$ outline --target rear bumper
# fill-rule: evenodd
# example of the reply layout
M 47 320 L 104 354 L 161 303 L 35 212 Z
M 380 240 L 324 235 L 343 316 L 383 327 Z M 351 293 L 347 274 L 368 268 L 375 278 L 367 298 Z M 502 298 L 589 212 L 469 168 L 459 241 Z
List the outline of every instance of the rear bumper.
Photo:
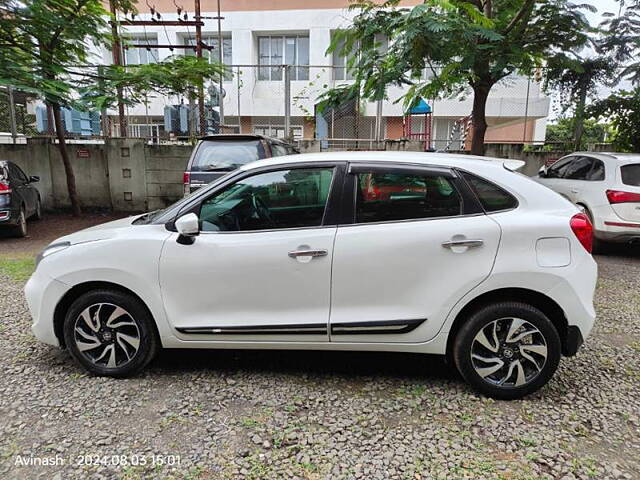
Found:
M 18 214 L 11 209 L 4 208 L 0 208 L 0 226 L 5 225 L 15 225 L 17 222 Z
M 594 213 L 595 217 L 595 235 L 598 239 L 609 242 L 626 243 L 636 241 L 640 241 L 640 222 L 631 221 L 620 218 L 609 205 L 595 209 Z

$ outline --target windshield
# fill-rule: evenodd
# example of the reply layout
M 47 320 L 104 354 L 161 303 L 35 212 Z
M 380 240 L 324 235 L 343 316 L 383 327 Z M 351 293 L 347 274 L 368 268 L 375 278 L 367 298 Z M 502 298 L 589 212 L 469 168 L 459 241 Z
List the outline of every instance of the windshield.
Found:
M 176 202 L 163 209 L 159 209 L 154 211 L 149 212 L 141 216 L 132 222 L 135 225 L 144 225 L 151 224 L 162 217 L 166 214 L 171 215 L 175 215 L 181 209 L 182 205 L 191 199 L 195 194 L 201 194 L 204 189 L 196 190 L 187 195 Z M 234 173 L 230 172 L 215 180 L 211 185 L 215 185 L 224 181 Z
M 192 171 L 210 171 L 231 170 L 253 161 L 265 158 L 266 154 L 262 143 L 259 139 L 251 140 L 206 140 L 200 143 L 196 150 L 194 159 L 191 168 Z

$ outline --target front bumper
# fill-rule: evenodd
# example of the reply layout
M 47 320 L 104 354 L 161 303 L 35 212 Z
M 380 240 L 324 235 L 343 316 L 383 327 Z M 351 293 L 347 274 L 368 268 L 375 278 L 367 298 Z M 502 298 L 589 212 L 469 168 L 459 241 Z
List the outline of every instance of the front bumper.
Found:
M 60 300 L 69 289 L 69 286 L 48 276 L 40 270 L 36 269 L 25 286 L 25 294 L 31 315 L 33 320 L 32 329 L 33 334 L 40 341 L 55 346 L 60 346 L 60 342 L 55 333 L 54 320 L 54 315 L 55 309 Z

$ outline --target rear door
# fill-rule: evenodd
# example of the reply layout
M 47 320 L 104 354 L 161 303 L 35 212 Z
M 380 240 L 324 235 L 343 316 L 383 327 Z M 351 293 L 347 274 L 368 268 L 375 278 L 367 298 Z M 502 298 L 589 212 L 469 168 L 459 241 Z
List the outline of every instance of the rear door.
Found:
M 352 209 L 337 230 L 333 260 L 330 328 L 331 342 L 424 342 L 434 337 L 440 329 L 445 315 L 462 296 L 485 279 L 491 271 L 500 238 L 500 229 L 497 223 L 484 214 L 465 183 L 452 170 L 393 165 L 352 165 L 346 181 L 344 206 Z

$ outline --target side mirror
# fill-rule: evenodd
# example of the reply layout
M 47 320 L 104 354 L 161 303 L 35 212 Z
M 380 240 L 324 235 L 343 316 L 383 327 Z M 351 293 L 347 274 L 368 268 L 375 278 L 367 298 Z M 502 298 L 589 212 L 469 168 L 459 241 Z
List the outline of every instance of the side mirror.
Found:
M 547 176 L 547 167 L 548 166 L 544 165 L 539 169 L 538 173 L 539 177 L 541 177 L 543 178 Z
M 175 225 L 179 235 L 177 242 L 181 244 L 188 245 L 193 244 L 196 236 L 200 234 L 199 219 L 195 213 L 189 213 L 182 216 L 176 220 Z
M 36 183 L 40 181 L 40 177 L 38 176 L 30 176 L 29 178 L 29 182 L 32 183 Z

